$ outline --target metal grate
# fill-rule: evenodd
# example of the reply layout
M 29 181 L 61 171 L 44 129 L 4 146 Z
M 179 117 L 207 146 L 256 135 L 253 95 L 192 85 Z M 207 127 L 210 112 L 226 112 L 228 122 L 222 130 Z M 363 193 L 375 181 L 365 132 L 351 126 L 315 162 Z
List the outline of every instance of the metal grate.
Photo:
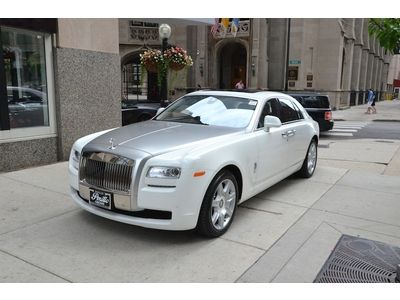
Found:
M 396 278 L 396 271 L 397 267 L 400 263 L 400 248 L 395 247 L 384 243 L 379 242 L 346 235 L 343 235 L 339 241 L 325 264 L 314 281 L 320 283 L 379 283 L 398 282 Z
M 80 180 L 84 181 L 88 184 L 95 187 L 102 188 L 107 190 L 129 192 L 131 184 L 134 161 L 129 159 L 105 153 L 85 153 L 82 157 L 80 171 Z

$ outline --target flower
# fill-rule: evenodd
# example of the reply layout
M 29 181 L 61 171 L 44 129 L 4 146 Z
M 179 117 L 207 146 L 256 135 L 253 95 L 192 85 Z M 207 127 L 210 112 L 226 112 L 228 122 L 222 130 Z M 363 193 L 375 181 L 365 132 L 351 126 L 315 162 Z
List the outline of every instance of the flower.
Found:
M 165 60 L 168 61 L 170 69 L 179 70 L 185 67 L 189 67 L 193 65 L 193 61 L 191 57 L 187 53 L 187 51 L 180 47 L 172 47 L 164 51 L 163 55 Z
M 164 62 L 164 58 L 161 51 L 156 49 L 148 49 L 150 50 L 146 50 L 143 54 L 140 54 L 140 59 L 141 65 L 145 67 L 149 72 L 157 72 L 157 71 Z
M 158 85 L 161 86 L 162 79 L 168 77 L 168 69 L 177 71 L 182 69 L 185 67 L 189 67 L 193 65 L 193 61 L 192 59 L 183 48 L 177 47 L 172 47 L 162 52 L 156 49 L 149 49 L 144 52 L 140 55 L 140 61 L 142 69 L 142 77 L 144 73 L 143 67 L 149 72 L 157 73 Z

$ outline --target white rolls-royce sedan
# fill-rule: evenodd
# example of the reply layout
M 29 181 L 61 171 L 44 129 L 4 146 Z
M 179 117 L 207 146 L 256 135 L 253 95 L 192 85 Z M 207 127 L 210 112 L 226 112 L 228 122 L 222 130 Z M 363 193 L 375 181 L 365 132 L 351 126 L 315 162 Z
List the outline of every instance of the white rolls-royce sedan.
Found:
M 196 229 L 199 233 L 211 237 L 220 236 L 228 230 L 234 218 L 237 205 L 248 199 L 296 172 L 306 178 L 312 176 L 316 168 L 319 133 L 318 125 L 295 99 L 285 94 L 274 92 L 253 92 L 198 91 L 186 95 L 174 102 L 151 120 L 89 135 L 78 139 L 72 147 L 69 163 L 69 174 L 72 197 L 79 206 L 92 213 L 112 220 L 150 228 L 173 230 L 183 230 Z

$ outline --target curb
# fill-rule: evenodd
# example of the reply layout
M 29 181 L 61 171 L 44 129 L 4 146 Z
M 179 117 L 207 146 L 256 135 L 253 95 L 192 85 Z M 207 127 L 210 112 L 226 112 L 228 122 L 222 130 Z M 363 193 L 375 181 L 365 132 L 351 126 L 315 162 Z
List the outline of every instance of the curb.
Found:
M 376 119 L 371 121 L 375 122 L 400 122 L 400 120 L 398 119 Z

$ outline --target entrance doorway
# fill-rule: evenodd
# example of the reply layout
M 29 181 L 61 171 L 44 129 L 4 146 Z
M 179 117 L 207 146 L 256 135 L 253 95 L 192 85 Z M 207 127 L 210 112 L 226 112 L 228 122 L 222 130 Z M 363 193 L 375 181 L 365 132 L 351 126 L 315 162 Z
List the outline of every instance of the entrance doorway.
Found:
M 241 80 L 245 83 L 245 87 L 247 86 L 246 82 L 247 74 L 247 52 L 245 47 L 241 44 L 236 42 L 231 42 L 233 43 L 228 43 L 221 48 L 219 55 L 219 89 L 235 89 L 235 84 Z
M 121 72 L 122 70 L 122 80 L 121 91 L 122 99 L 127 100 L 141 100 L 156 101 L 160 101 L 159 91 L 157 83 L 157 73 L 153 73 L 143 70 L 146 74 L 142 74 L 142 69 L 140 63 L 140 58 L 139 53 L 134 53 L 126 56 L 122 61 Z

